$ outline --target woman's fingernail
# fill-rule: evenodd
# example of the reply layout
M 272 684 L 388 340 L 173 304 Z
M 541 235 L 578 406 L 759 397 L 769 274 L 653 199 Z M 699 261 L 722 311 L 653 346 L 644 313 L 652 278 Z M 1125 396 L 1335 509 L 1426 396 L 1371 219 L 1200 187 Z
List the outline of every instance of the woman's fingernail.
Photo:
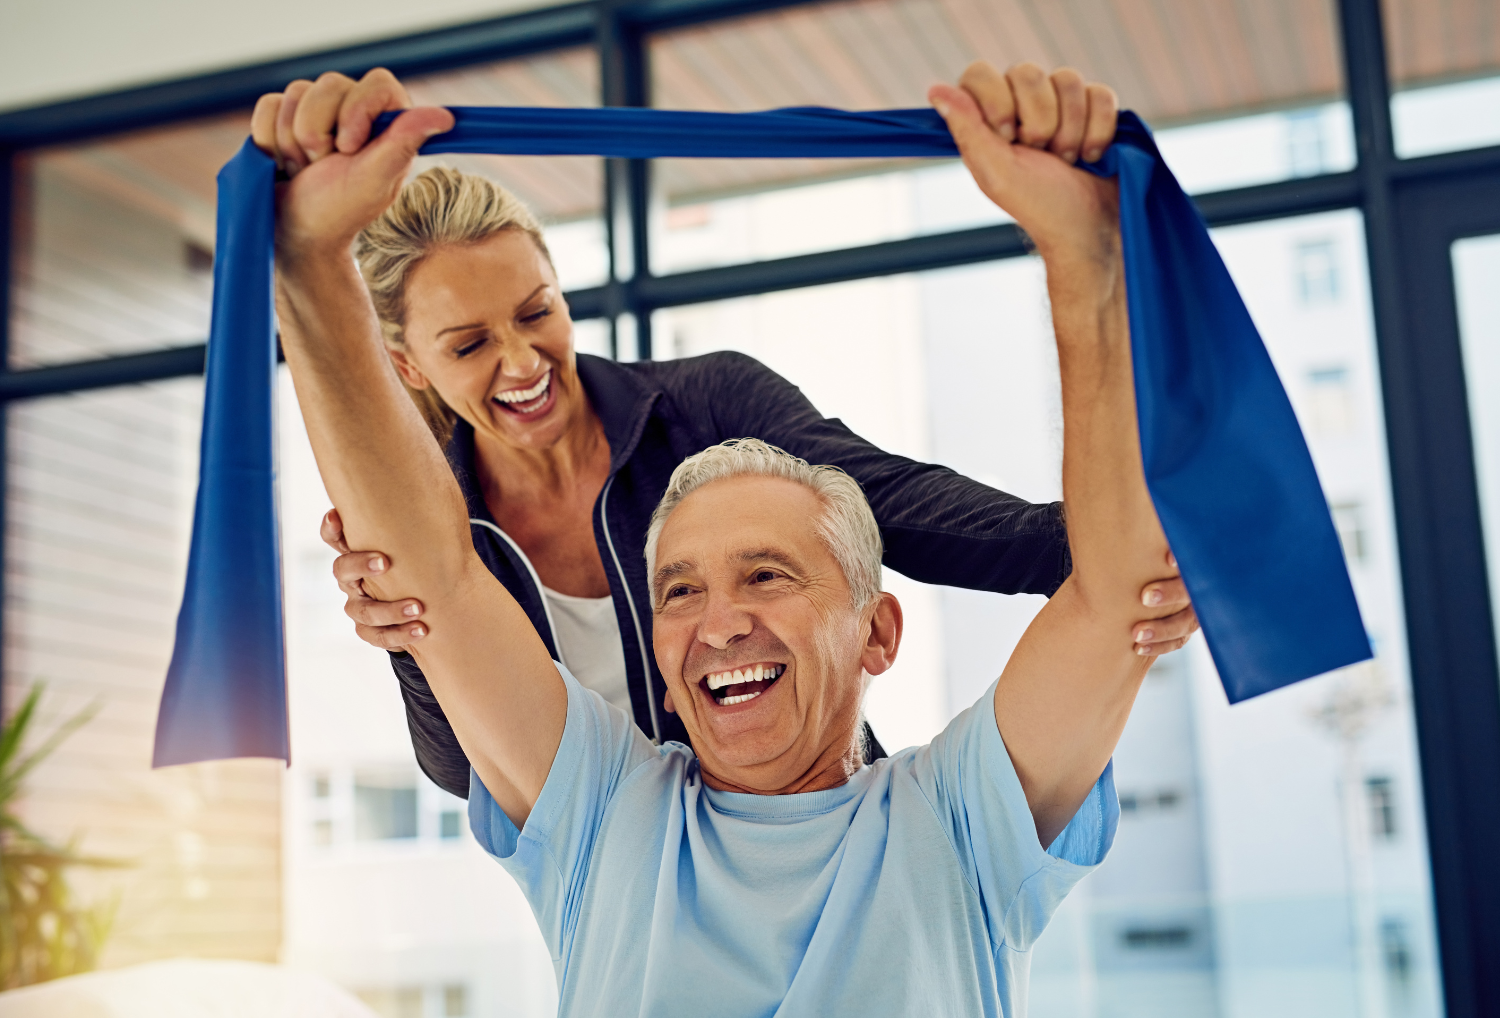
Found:
M 1001 124 L 999 128 L 999 133 L 1003 140 L 1010 142 L 1015 139 L 1015 128 L 1013 124 L 1007 121 Z
M 426 635 L 425 626 L 417 625 L 412 627 L 409 633 L 411 638 L 416 639 L 420 639 Z
M 371 572 L 382 572 L 386 567 L 385 559 L 381 556 L 373 556 L 368 561 L 368 567 Z
M 420 607 L 416 604 L 408 604 L 403 610 L 403 614 L 409 617 L 415 617 L 420 614 Z
M 944 101 L 939 99 L 933 101 L 934 109 L 942 116 L 946 119 L 950 111 L 948 104 Z
M 1148 646 L 1136 646 L 1136 653 L 1140 656 L 1150 656 L 1153 650 Z
M 1135 642 L 1140 643 L 1145 643 L 1151 640 L 1154 636 L 1154 630 L 1149 629 L 1143 629 L 1136 634 Z
M 1172 568 L 1176 568 L 1178 564 L 1174 554 L 1169 551 L 1168 556 L 1168 565 Z
M 1071 164 L 1075 163 L 1077 159 L 1077 153 L 1074 151 L 1067 151 L 1062 154 L 1062 158 L 1067 162 Z
M 1102 151 L 1096 148 L 1087 150 L 1085 157 L 1086 162 L 1096 162 L 1102 157 Z
M 1144 592 L 1142 599 L 1145 606 L 1150 607 L 1155 606 L 1160 604 L 1162 600 L 1162 594 L 1160 590 L 1155 588 L 1151 588 Z

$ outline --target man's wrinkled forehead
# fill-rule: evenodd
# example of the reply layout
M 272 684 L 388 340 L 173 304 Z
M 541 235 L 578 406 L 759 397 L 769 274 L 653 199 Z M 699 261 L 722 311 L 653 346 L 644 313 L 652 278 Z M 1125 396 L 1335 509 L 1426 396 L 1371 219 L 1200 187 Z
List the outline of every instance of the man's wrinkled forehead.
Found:
M 794 574 L 805 573 L 824 546 L 816 529 L 822 506 L 817 494 L 799 483 L 779 478 L 744 475 L 710 483 L 687 496 L 673 511 L 663 526 L 657 552 L 657 566 L 652 579 L 652 592 L 658 595 L 666 584 L 685 575 L 724 565 L 747 567 L 761 561 L 777 565 Z

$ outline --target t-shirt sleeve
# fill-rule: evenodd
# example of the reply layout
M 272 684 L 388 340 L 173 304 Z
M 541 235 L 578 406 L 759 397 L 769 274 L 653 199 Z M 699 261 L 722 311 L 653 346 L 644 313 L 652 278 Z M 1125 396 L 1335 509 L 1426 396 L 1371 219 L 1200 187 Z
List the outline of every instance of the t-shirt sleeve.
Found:
M 545 784 L 523 828 L 518 830 L 491 796 L 476 773 L 470 773 L 469 821 L 477 842 L 515 877 L 532 906 L 554 956 L 576 920 L 577 907 L 598 833 L 610 802 L 621 781 L 641 764 L 660 758 L 658 751 L 625 713 L 579 683 L 562 663 L 556 664 L 569 694 L 564 732 Z
M 932 743 L 915 751 L 910 763 L 914 776 L 943 821 L 966 872 L 983 899 L 993 945 L 1028 951 L 1072 887 L 1104 859 L 1113 841 L 1120 811 L 1109 762 L 1075 816 L 1046 850 L 1040 845 L 1028 803 L 994 718 L 993 685 L 977 703 L 959 715 Z

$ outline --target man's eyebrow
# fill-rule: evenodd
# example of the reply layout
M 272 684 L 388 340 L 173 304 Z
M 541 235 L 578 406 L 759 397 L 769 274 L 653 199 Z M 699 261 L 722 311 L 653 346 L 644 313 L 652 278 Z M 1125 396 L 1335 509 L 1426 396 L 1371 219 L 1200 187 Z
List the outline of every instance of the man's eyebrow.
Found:
M 441 329 L 436 335 L 440 337 L 450 332 L 461 332 L 484 328 L 484 323 L 468 323 Z M 542 291 L 552 284 L 543 282 L 515 306 L 519 309 L 529 303 Z
M 774 548 L 765 547 L 745 550 L 734 554 L 733 558 L 739 562 L 767 561 L 777 564 L 790 571 L 799 572 L 802 568 L 801 564 L 789 555 Z M 659 567 L 651 580 L 653 593 L 658 591 L 671 580 L 690 571 L 694 567 L 684 559 Z
M 682 559 L 657 569 L 652 581 L 653 593 L 657 591 L 669 581 L 690 570 L 690 564 Z
M 773 548 L 758 548 L 740 552 L 735 555 L 735 559 L 743 563 L 754 561 L 770 561 L 794 572 L 802 570 L 802 565 L 786 553 Z

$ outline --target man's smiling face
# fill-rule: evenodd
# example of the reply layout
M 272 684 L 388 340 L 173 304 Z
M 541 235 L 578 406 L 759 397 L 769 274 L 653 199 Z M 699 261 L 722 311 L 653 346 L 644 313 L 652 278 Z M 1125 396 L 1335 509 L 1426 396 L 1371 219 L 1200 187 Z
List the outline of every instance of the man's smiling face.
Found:
M 865 678 L 889 668 L 899 639 L 900 612 L 893 596 L 883 593 L 861 610 L 854 608 L 846 575 L 816 528 L 825 511 L 822 499 L 806 485 L 780 478 L 745 474 L 709 483 L 689 494 L 672 512 L 660 534 L 653 580 L 655 653 L 668 688 L 667 706 L 681 715 L 708 784 L 715 788 L 771 794 L 809 791 L 841 784 L 861 763 L 857 733 Z

